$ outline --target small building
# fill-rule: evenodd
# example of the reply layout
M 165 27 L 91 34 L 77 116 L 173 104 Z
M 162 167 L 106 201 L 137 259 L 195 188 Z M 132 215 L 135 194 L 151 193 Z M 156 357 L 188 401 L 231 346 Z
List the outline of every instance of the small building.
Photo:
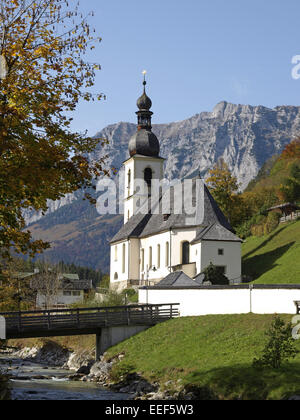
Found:
M 93 289 L 92 280 L 80 280 L 78 274 L 63 274 L 47 273 L 31 281 L 31 287 L 37 292 L 36 301 L 36 307 L 39 309 L 63 309 L 73 304 L 83 303 L 86 294 L 90 292 Z
M 268 209 L 267 212 L 274 212 L 278 213 L 282 216 L 281 218 L 281 222 L 283 222 L 295 220 L 299 217 L 300 217 L 300 207 L 294 203 L 285 203 Z

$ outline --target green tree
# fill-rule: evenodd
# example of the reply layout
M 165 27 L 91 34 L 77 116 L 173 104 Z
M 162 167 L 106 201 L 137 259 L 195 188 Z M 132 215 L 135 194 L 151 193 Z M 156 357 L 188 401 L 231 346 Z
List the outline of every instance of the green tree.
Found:
M 279 316 L 276 316 L 273 321 L 269 329 L 266 333 L 266 335 L 269 339 L 263 351 L 260 359 L 254 359 L 253 363 L 254 367 L 261 368 L 270 367 L 275 369 L 279 369 L 283 363 L 288 361 L 296 357 L 297 351 L 295 346 L 295 342 L 292 336 L 292 324 L 290 323 L 286 324 Z
M 99 144 L 100 139 L 87 137 L 86 133 L 73 132 L 70 127 L 72 120 L 71 116 L 80 100 L 89 101 L 102 98 L 101 94 L 94 95 L 90 90 L 94 84 L 96 72 L 101 67 L 96 63 L 89 63 L 85 56 L 88 51 L 94 48 L 100 38 L 96 37 L 88 22 L 91 13 L 85 19 L 80 13 L 78 5 L 71 9 L 71 4 L 66 0 L 1 0 L 0 11 L 0 55 L 2 66 L 0 81 L 0 245 L 1 253 L 4 258 L 9 258 L 12 250 L 18 253 L 35 255 L 50 245 L 41 241 L 33 241 L 29 231 L 24 231 L 25 225 L 23 215 L 23 209 L 32 209 L 45 212 L 47 208 L 47 200 L 56 200 L 81 188 L 91 187 L 94 179 L 106 173 L 104 157 L 96 162 L 90 162 L 86 156 Z

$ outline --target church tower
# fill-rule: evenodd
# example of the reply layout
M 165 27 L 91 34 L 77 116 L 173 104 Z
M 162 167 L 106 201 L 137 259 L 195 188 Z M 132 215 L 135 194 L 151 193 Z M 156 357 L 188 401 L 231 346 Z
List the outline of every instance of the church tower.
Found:
M 154 179 L 163 180 L 163 169 L 164 159 L 159 156 L 160 148 L 159 142 L 156 136 L 152 131 L 152 118 L 153 112 L 151 112 L 152 102 L 146 93 L 146 85 L 147 83 L 145 78 L 146 72 L 144 72 L 144 92 L 137 102 L 138 111 L 136 112 L 138 119 L 138 124 L 137 131 L 129 142 L 129 150 L 130 158 L 124 163 L 125 171 L 125 186 L 124 209 L 124 223 L 126 224 L 130 219 L 147 200 L 151 191 L 151 184 Z M 142 179 L 146 184 L 147 188 L 140 188 Z

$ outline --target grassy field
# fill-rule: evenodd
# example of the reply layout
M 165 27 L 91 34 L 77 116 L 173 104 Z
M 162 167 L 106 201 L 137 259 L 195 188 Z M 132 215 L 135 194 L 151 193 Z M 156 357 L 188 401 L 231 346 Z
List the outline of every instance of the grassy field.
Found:
M 300 283 L 300 221 L 296 221 L 280 225 L 277 229 L 268 236 L 260 237 L 252 237 L 248 238 L 243 246 L 243 273 L 253 277 L 256 283 L 270 284 L 295 283 Z
M 203 388 L 205 400 L 212 394 L 222 399 L 242 399 L 246 400 L 261 399 L 280 399 L 296 394 L 300 395 L 300 353 L 294 361 L 277 371 L 271 369 L 260 371 L 252 368 L 253 358 L 259 355 L 266 341 L 265 333 L 274 316 L 263 316 L 250 315 L 214 316 L 183 318 L 170 321 L 150 329 L 110 349 L 108 353 L 110 357 L 124 352 L 125 357 L 119 366 L 118 371 L 138 372 L 149 380 L 164 383 L 170 380 L 174 381 L 179 380 L 184 384 L 192 384 Z M 284 315 L 284 319 L 289 322 L 292 317 Z M 300 351 L 300 341 L 297 345 Z

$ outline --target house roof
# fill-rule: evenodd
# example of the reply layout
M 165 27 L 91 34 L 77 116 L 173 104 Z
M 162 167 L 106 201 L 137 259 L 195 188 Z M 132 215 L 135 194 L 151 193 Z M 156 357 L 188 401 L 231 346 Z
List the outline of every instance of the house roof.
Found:
M 292 209 L 296 210 L 300 210 L 300 207 L 294 203 L 285 203 L 283 204 L 269 208 L 270 209 L 267 209 L 268 212 L 274 210 Z
M 222 241 L 239 242 L 243 242 L 240 238 L 220 224 L 215 223 L 215 224 L 209 226 L 198 230 L 198 232 L 195 239 L 191 242 L 191 244 L 195 244 L 201 241 Z
M 192 186 L 191 191 L 186 191 L 181 182 L 181 188 L 172 187 L 163 193 L 163 194 L 152 207 L 150 200 L 141 208 L 141 213 L 133 216 L 129 220 L 112 239 L 111 243 L 119 242 L 131 238 L 141 238 L 154 235 L 169 230 L 179 228 L 194 227 L 199 228 L 199 234 L 204 229 L 216 224 L 221 226 L 226 230 L 233 232 L 233 229 L 213 198 L 204 182 L 199 178 L 192 179 Z M 192 203 L 193 208 L 188 211 L 183 203 L 188 201 Z M 170 197 L 169 201 L 170 205 L 166 206 L 168 202 L 168 197 Z M 233 236 L 237 239 L 234 235 L 230 237 L 233 241 Z M 170 215 L 166 219 L 165 215 Z M 193 194 L 191 198 L 189 194 Z M 181 191 L 183 191 L 183 198 Z
M 189 277 L 183 272 L 182 271 L 179 271 L 171 273 L 155 286 L 156 287 L 181 287 L 185 286 L 189 287 L 196 286 L 199 285 Z

